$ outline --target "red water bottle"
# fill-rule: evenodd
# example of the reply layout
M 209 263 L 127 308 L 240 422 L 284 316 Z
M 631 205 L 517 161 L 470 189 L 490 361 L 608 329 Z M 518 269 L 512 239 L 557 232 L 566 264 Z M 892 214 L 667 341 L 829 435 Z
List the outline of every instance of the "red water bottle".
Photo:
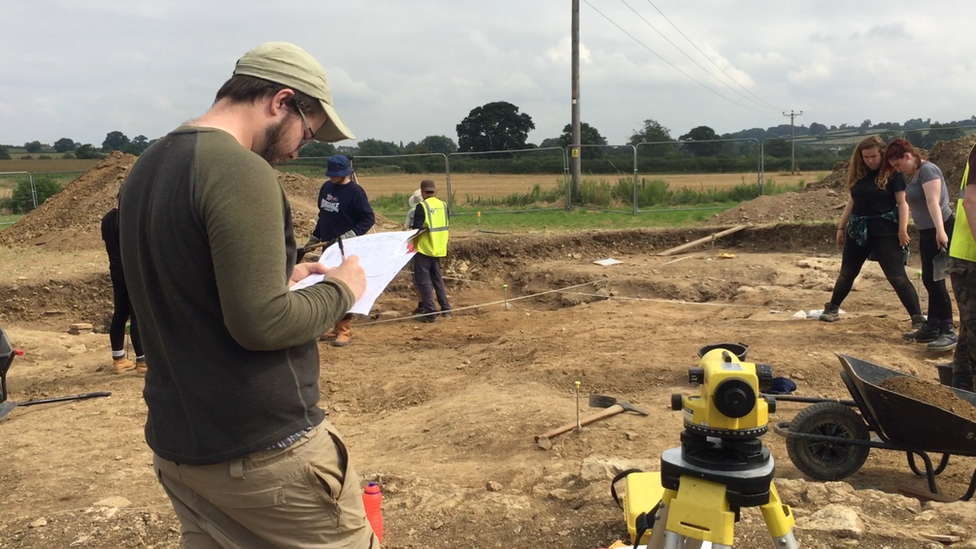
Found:
M 373 482 L 369 482 L 363 493 L 363 501 L 367 518 L 379 541 L 382 542 L 383 536 L 383 521 L 381 509 L 382 501 L 382 494 L 379 486 Z

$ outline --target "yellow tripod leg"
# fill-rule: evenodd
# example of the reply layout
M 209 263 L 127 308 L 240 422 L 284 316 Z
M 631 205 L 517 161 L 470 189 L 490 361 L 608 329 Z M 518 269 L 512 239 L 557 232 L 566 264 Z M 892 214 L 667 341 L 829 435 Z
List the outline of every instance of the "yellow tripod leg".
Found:
M 776 547 L 781 547 L 785 549 L 797 549 L 798 546 L 792 530 L 795 523 L 794 517 L 789 506 L 782 503 L 774 484 L 770 482 L 770 499 L 768 503 L 760 507 L 764 521 Z
M 735 513 L 731 511 L 726 498 L 727 487 L 721 484 L 689 476 L 681 476 L 678 493 L 668 501 L 666 496 L 664 501 L 668 507 L 666 529 L 669 534 L 667 538 L 680 537 L 697 540 L 709 541 L 716 546 L 732 546 L 734 534 Z

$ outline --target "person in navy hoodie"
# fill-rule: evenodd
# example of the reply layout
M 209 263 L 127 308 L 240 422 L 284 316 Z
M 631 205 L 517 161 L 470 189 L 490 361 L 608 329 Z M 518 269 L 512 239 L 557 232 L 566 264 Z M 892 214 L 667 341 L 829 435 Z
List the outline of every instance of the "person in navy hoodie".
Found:
M 375 216 L 364 190 L 353 178 L 354 171 L 349 158 L 343 155 L 335 155 L 328 159 L 326 175 L 330 178 L 322 186 L 317 201 L 319 209 L 318 221 L 306 247 L 323 241 L 329 246 L 340 237 L 345 239 L 363 235 L 374 226 Z M 340 347 L 348 345 L 351 341 L 351 330 L 352 314 L 347 314 L 337 322 L 333 329 L 320 337 L 321 341 L 330 341 L 333 346 Z

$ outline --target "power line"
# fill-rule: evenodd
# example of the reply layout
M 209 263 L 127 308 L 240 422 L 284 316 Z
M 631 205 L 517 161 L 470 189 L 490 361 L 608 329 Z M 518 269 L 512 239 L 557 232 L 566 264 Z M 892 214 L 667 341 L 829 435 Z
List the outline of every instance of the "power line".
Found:
M 743 94 L 720 79 L 690 56 L 666 36 L 624 0 L 619 0 L 626 6 L 639 18 L 653 30 L 683 55 L 715 80 L 741 97 L 761 107 L 779 111 L 779 109 L 755 100 Z M 723 71 L 721 72 L 731 79 L 732 77 Z
M 764 104 L 776 110 L 785 110 L 780 107 L 775 106 L 758 97 L 746 88 L 733 77 L 726 72 L 707 55 L 668 18 L 651 0 L 647 0 L 650 5 L 683 37 L 703 56 L 731 80 L 750 95 L 754 97 Z
M 608 17 L 597 9 L 587 0 L 581 0 L 588 6 L 625 34 L 668 65 L 689 79 L 693 81 L 710 92 L 727 101 L 743 108 L 756 112 L 767 113 L 768 111 L 756 109 L 746 105 L 744 105 L 724 96 L 683 71 L 629 33 Z

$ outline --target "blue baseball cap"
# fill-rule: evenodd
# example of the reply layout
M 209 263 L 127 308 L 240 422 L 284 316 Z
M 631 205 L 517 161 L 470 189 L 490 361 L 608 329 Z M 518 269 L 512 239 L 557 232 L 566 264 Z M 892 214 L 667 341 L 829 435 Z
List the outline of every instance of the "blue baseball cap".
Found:
M 326 175 L 330 177 L 344 177 L 350 175 L 353 171 L 349 159 L 344 155 L 336 155 L 328 158 Z

